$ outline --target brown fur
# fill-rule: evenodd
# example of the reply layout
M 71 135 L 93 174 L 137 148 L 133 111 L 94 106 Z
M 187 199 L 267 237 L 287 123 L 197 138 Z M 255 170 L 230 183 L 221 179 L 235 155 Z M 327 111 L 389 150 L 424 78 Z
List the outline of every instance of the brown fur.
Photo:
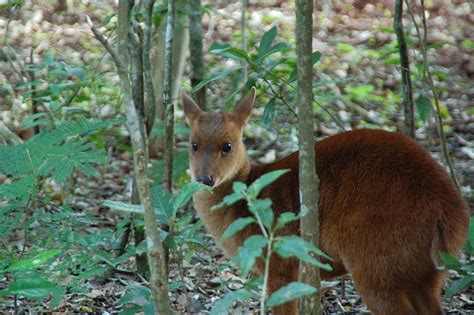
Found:
M 320 248 L 332 258 L 334 271 L 330 273 L 322 271 L 322 278 L 327 279 L 348 273 L 352 274 L 356 288 L 369 309 L 376 314 L 443 314 L 440 296 L 444 273 L 437 270 L 434 261 L 440 250 L 457 254 L 463 244 L 467 231 L 469 212 L 466 204 L 446 173 L 419 144 L 404 135 L 378 130 L 355 130 L 337 135 L 315 143 L 317 171 L 320 181 Z M 212 194 L 202 191 L 194 194 L 194 207 L 216 241 L 236 218 L 252 216 L 243 202 L 211 213 L 209 208 L 218 203 L 232 191 L 232 183 L 237 180 L 249 184 L 262 175 L 273 170 L 286 169 L 292 170 L 261 192 L 261 198 L 272 198 L 275 217 L 286 211 L 299 212 L 298 152 L 274 163 L 265 165 L 250 165 L 242 139 L 243 129 L 250 115 L 255 91 L 245 99 L 230 113 L 203 113 L 188 96 L 182 95 L 186 118 L 191 128 L 190 140 L 200 146 L 197 152 L 191 151 L 190 159 L 193 178 L 204 175 L 213 176 L 215 183 Z M 298 261 L 273 255 L 271 259 L 269 289 L 270 293 L 298 278 Z M 259 232 L 258 226 L 250 226 L 220 245 L 228 257 L 232 257 L 246 238 Z M 298 314 L 297 301 L 272 309 L 275 314 Z M 293 222 L 285 227 L 281 234 L 299 234 L 299 222 Z M 234 148 L 230 154 L 221 153 L 224 142 L 231 142 Z

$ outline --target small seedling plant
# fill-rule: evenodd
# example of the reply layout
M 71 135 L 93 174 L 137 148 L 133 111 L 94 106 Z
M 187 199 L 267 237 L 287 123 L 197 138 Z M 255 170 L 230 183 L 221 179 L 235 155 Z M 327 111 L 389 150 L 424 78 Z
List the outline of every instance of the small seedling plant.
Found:
M 264 268 L 260 292 L 245 288 L 229 293 L 212 307 L 211 314 L 224 314 L 237 301 L 243 301 L 253 298 L 258 298 L 260 302 L 260 314 L 264 314 L 267 309 L 316 292 L 316 288 L 308 284 L 300 282 L 292 282 L 268 296 L 267 288 L 269 277 L 271 255 L 278 255 L 284 258 L 294 257 L 302 261 L 328 271 L 333 270 L 329 264 L 321 262 L 314 257 L 318 256 L 328 260 L 332 259 L 312 244 L 296 235 L 282 235 L 278 233 L 289 223 L 300 219 L 305 213 L 284 212 L 276 219 L 272 207 L 272 202 L 269 198 L 261 199 L 257 198 L 263 189 L 275 181 L 289 170 L 278 170 L 263 175 L 249 186 L 240 182 L 234 182 L 233 187 L 233 193 L 225 197 L 221 203 L 213 207 L 210 211 L 217 211 L 242 200 L 246 202 L 251 216 L 240 218 L 231 223 L 220 239 L 221 243 L 230 238 L 251 224 L 258 224 L 261 234 L 252 235 L 246 239 L 231 261 L 240 268 L 243 277 L 247 277 L 254 268 L 258 259 L 263 260 Z
M 179 289 L 185 291 L 184 278 L 182 264 L 185 259 L 189 264 L 192 257 L 196 250 L 205 246 L 203 236 L 197 232 L 202 228 L 203 224 L 201 220 L 193 223 L 193 214 L 190 212 L 182 214 L 181 210 L 188 204 L 194 193 L 203 189 L 209 189 L 208 187 L 197 182 L 191 182 L 183 185 L 173 193 L 166 190 L 159 186 L 152 187 L 152 201 L 159 223 L 167 227 L 167 231 L 160 229 L 159 231 L 160 237 L 169 250 L 171 255 L 176 257 L 178 268 L 179 280 L 169 284 L 170 291 L 174 292 Z M 151 292 L 149 288 L 139 284 L 126 285 L 127 292 L 122 298 L 117 301 L 117 304 L 127 304 L 120 314 L 134 314 L 142 311 L 146 314 L 154 314 L 153 304 L 151 300 Z M 133 205 L 111 200 L 105 200 L 104 205 L 109 207 L 113 210 L 123 211 L 128 213 L 143 214 L 143 209 L 142 205 Z M 145 240 L 137 245 L 137 251 L 146 252 L 146 247 Z M 140 228 L 144 226 L 142 218 L 135 219 L 134 224 Z

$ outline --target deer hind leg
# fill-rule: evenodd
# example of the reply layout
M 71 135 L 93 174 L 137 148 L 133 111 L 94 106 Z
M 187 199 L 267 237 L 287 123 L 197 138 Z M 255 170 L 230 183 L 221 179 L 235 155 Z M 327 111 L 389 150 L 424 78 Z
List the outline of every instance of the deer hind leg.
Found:
M 381 287 L 380 279 L 376 279 L 367 275 L 367 271 L 364 273 L 352 272 L 355 286 L 363 301 L 372 313 L 378 315 L 413 315 L 417 314 L 414 307 L 409 299 L 409 295 L 404 291 L 397 287 L 392 287 L 385 285 Z
M 268 296 L 269 296 L 280 288 L 285 286 L 292 282 L 297 281 L 298 277 L 298 261 L 295 259 L 283 259 L 277 256 L 278 255 L 273 255 L 270 263 L 270 267 L 268 287 Z M 272 313 L 276 315 L 298 315 L 298 300 L 294 300 L 289 302 L 272 308 Z
M 272 308 L 272 314 L 277 315 L 298 315 L 298 300 L 294 300 L 284 304 L 282 304 Z M 268 286 L 269 296 L 276 291 L 282 287 L 287 285 L 291 281 L 286 277 L 281 277 L 273 275 L 274 276 L 270 275 L 271 278 Z
M 414 285 L 411 290 L 409 295 L 409 299 L 414 307 L 417 315 L 439 315 L 444 314 L 441 302 L 441 290 L 444 274 L 440 272 L 434 271 L 431 277 L 425 281 L 422 282 L 418 285 Z

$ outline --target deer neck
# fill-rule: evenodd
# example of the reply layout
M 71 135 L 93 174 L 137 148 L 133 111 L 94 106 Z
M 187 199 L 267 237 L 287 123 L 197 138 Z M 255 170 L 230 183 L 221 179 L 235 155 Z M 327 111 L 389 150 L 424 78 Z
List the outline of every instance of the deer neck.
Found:
M 251 168 L 250 162 L 247 155 L 241 166 L 234 176 L 218 186 L 213 188 L 212 192 L 204 191 L 200 191 L 194 194 L 193 199 L 193 203 L 198 215 L 203 221 L 207 229 L 211 234 L 216 242 L 220 244 L 219 240 L 221 236 L 230 224 L 236 219 L 243 216 L 242 211 L 245 211 L 245 209 L 233 206 L 224 207 L 217 210 L 211 211 L 212 207 L 220 203 L 224 197 L 232 193 L 233 191 L 232 186 L 235 181 L 246 182 L 249 176 Z M 237 247 L 235 246 L 234 242 L 227 241 L 221 244 L 221 245 L 226 255 L 230 257 L 234 256 Z

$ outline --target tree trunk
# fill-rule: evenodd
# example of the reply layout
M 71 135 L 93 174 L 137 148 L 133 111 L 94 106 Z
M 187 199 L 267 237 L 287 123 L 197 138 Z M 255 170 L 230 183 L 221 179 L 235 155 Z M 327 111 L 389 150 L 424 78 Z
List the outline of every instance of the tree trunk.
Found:
M 172 186 L 173 157 L 174 139 L 174 107 L 172 97 L 171 99 L 173 73 L 172 75 L 173 55 L 174 24 L 175 16 L 175 8 L 174 1 L 170 0 L 168 3 L 168 10 L 166 30 L 165 53 L 164 82 L 163 80 L 163 98 L 165 107 L 166 117 L 165 153 L 164 155 L 165 169 L 165 173 L 163 179 L 163 185 L 165 189 L 171 192 Z
M 156 104 L 156 119 L 161 122 L 161 127 L 165 126 L 165 108 L 163 96 L 164 69 L 165 61 L 165 55 L 164 51 L 165 41 L 166 18 L 162 22 L 156 30 L 152 39 L 153 45 L 151 56 L 151 62 L 153 82 L 155 90 Z M 186 54 L 189 38 L 189 20 L 187 14 L 183 14 L 178 12 L 176 18 L 172 53 L 173 57 L 172 76 L 173 80 L 171 84 L 171 99 L 175 101 L 178 97 L 180 84 L 184 68 Z M 152 134 L 150 141 L 151 156 L 155 156 L 162 157 L 165 146 L 165 139 L 163 136 Z M 175 8 L 184 8 L 185 0 L 175 1 Z
M 319 181 L 316 172 L 314 145 L 313 111 L 312 106 L 313 101 L 312 84 L 313 71 L 311 66 L 312 62 L 312 33 L 313 21 L 312 17 L 313 9 L 313 0 L 296 0 L 296 37 L 297 59 L 297 75 L 298 83 L 297 94 L 298 114 L 299 136 L 299 178 L 301 205 L 301 211 L 308 212 L 300 221 L 302 238 L 318 247 L 319 231 L 318 210 L 319 188 Z M 300 261 L 299 280 L 313 286 L 318 290 L 315 294 L 307 296 L 301 299 L 300 310 L 300 314 L 321 314 L 320 297 L 320 276 L 319 269 L 309 264 Z
M 190 7 L 189 21 L 190 26 L 189 30 L 190 44 L 189 46 L 190 50 L 190 59 L 192 72 L 191 77 L 191 85 L 193 87 L 200 83 L 204 78 L 204 73 L 203 42 L 202 17 L 202 13 L 201 0 L 190 0 Z M 193 96 L 199 106 L 202 110 L 206 110 L 206 87 L 204 87 L 196 92 Z
M 414 110 L 411 78 L 409 58 L 407 46 L 405 39 L 402 17 L 403 9 L 403 0 L 395 0 L 395 10 L 393 26 L 397 37 L 398 45 L 399 49 L 402 78 L 403 93 L 404 125 L 404 133 L 410 137 L 415 138 L 415 125 Z
M 126 59 L 127 44 L 130 24 L 129 21 L 129 5 L 127 0 L 121 0 L 119 3 L 118 26 L 118 53 L 114 53 L 111 48 L 109 51 L 114 56 L 114 60 L 118 69 L 122 94 L 122 98 L 125 106 L 128 128 L 129 128 L 133 149 L 133 160 L 135 177 L 139 194 L 139 198 L 144 208 L 144 220 L 147 243 L 147 251 L 150 270 L 150 284 L 152 292 L 152 299 L 156 314 L 172 314 L 168 296 L 166 269 L 164 263 L 164 254 L 163 245 L 158 233 L 157 221 L 152 202 L 150 186 L 147 174 L 148 164 L 148 153 L 147 140 L 144 125 L 144 120 L 138 114 L 132 96 L 132 90 L 130 81 L 129 68 Z

